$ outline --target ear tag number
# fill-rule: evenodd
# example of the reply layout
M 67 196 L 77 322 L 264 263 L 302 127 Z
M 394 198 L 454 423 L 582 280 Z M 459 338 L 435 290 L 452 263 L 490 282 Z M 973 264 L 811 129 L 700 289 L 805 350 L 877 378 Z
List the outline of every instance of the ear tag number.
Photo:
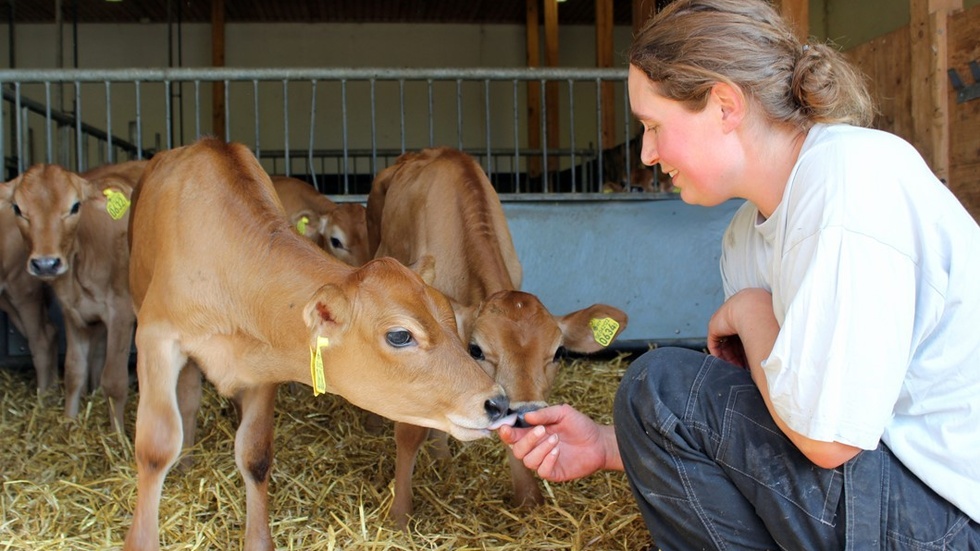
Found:
M 620 324 L 611 318 L 592 319 L 589 324 L 596 342 L 606 348 L 611 343 L 620 327 Z
M 321 348 L 329 346 L 329 340 L 327 337 L 317 336 L 315 351 L 311 346 L 311 375 L 314 397 L 326 392 L 326 386 L 323 362 Z
M 107 199 L 106 204 L 106 211 L 113 220 L 119 220 L 126 214 L 131 204 L 130 200 L 120 191 L 112 189 L 105 189 L 103 192 Z

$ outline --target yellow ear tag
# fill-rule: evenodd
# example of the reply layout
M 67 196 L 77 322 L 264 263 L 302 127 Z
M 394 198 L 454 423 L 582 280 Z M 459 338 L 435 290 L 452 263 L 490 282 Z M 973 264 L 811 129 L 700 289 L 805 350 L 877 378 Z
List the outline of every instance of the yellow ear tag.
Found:
M 326 386 L 321 348 L 329 346 L 329 339 L 318 335 L 315 350 L 311 347 L 311 375 L 314 397 L 326 392 Z
M 301 235 L 305 236 L 308 223 L 309 223 L 309 218 L 306 216 L 302 216 L 297 222 L 296 227 L 296 231 Z
M 592 319 L 590 322 L 590 327 L 592 330 L 595 341 L 604 347 L 607 347 L 615 337 L 620 326 L 621 325 L 610 317 L 599 319 Z
M 113 220 L 119 220 L 125 215 L 130 206 L 130 201 L 122 192 L 112 189 L 105 189 L 103 192 L 107 199 L 106 206 L 106 210 L 107 212 Z

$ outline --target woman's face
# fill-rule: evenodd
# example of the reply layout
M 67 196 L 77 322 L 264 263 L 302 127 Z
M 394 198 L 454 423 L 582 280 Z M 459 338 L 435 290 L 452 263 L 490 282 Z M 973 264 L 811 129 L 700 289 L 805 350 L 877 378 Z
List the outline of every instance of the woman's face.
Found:
M 729 150 L 732 144 L 722 126 L 723 110 L 712 94 L 705 109 L 699 112 L 691 112 L 680 103 L 660 95 L 656 84 L 641 70 L 631 65 L 629 70 L 628 87 L 631 110 L 644 128 L 640 161 L 648 165 L 660 164 L 662 171 L 670 175 L 674 186 L 681 190 L 681 197 L 686 203 L 707 206 L 714 206 L 731 198 L 732 175 Z

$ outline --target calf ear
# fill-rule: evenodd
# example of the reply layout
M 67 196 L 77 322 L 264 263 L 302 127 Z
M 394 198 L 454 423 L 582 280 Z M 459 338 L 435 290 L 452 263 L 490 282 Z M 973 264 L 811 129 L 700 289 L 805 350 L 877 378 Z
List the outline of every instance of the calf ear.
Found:
M 606 348 L 626 327 L 629 318 L 625 313 L 617 308 L 603 304 L 596 304 L 587 308 L 555 318 L 563 335 L 563 345 L 570 351 L 587 354 L 596 352 Z
M 467 306 L 450 299 L 451 304 L 455 315 L 457 331 L 465 345 L 473 330 L 473 324 L 477 307 L 471 306 Z
M 431 286 L 435 280 L 436 273 L 435 270 L 435 259 L 433 255 L 427 254 L 408 267 L 420 276 L 424 283 Z
M 311 334 L 311 340 L 315 340 L 317 336 L 328 337 L 333 341 L 337 339 L 340 333 L 349 325 L 351 312 L 350 302 L 345 292 L 337 285 L 329 284 L 320 288 L 315 294 L 313 298 L 305 307 L 303 313 L 304 320 Z
M 9 206 L 13 198 L 13 190 L 19 183 L 23 176 L 18 176 L 9 182 L 0 182 L 0 206 L 5 208 Z

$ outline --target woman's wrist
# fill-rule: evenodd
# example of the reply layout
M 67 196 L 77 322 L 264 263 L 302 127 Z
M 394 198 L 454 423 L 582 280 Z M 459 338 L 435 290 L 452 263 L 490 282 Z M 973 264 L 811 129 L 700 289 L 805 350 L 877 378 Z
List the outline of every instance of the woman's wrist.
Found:
M 600 425 L 599 428 L 605 459 L 604 458 L 603 470 L 623 471 L 624 470 L 614 426 L 610 425 Z

